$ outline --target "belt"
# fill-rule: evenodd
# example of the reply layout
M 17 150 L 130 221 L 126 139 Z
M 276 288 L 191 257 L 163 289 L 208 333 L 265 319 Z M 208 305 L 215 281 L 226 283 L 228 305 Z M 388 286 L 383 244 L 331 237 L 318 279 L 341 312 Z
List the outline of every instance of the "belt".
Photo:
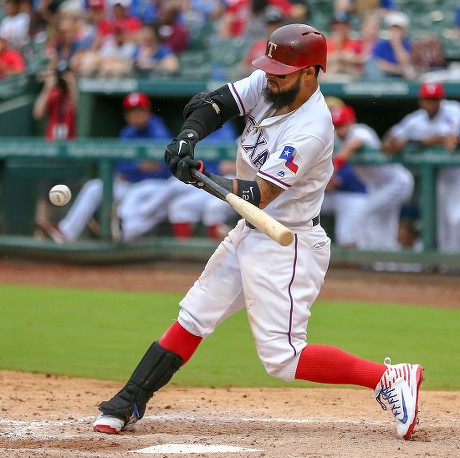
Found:
M 318 215 L 312 219 L 311 222 L 312 223 L 311 226 L 312 227 L 316 226 L 320 224 L 320 215 Z M 246 226 L 252 229 L 255 229 L 255 226 L 254 226 L 246 220 L 245 222 Z

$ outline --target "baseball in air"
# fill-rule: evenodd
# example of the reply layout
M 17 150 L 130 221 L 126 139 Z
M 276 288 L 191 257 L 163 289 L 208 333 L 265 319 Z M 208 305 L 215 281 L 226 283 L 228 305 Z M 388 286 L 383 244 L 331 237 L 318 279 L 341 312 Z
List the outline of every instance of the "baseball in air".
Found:
M 69 188 L 65 185 L 60 184 L 54 186 L 49 192 L 49 198 L 52 204 L 59 206 L 63 206 L 70 202 L 71 198 L 71 192 Z

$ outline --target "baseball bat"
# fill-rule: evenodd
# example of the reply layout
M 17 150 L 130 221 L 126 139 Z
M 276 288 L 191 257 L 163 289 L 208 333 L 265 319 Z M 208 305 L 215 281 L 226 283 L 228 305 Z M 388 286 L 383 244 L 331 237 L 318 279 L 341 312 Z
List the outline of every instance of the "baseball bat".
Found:
M 259 208 L 249 202 L 230 192 L 226 189 L 218 184 L 202 173 L 196 170 L 192 170 L 192 175 L 211 189 L 215 194 L 228 202 L 234 209 L 239 214 L 255 227 L 282 246 L 287 246 L 292 243 L 294 236 L 291 230 L 286 227 Z

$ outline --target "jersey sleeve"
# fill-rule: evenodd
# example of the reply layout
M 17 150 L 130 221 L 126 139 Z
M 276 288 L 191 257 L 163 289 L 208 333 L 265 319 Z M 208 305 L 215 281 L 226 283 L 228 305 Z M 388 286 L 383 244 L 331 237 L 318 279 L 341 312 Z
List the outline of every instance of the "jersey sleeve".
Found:
M 256 70 L 249 76 L 241 80 L 227 84 L 240 110 L 240 115 L 248 114 L 257 104 L 262 96 L 263 89 L 266 85 L 266 80 L 265 73 L 260 70 Z

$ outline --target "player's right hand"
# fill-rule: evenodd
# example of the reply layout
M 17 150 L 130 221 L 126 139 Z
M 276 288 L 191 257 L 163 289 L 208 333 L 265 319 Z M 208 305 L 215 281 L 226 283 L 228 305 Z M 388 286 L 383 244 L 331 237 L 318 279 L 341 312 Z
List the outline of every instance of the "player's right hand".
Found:
M 167 145 L 165 152 L 165 161 L 173 175 L 176 175 L 178 162 L 182 159 L 187 158 L 194 159 L 194 149 L 195 145 L 199 139 L 197 132 L 191 129 L 186 129 L 179 134 L 171 143 Z

